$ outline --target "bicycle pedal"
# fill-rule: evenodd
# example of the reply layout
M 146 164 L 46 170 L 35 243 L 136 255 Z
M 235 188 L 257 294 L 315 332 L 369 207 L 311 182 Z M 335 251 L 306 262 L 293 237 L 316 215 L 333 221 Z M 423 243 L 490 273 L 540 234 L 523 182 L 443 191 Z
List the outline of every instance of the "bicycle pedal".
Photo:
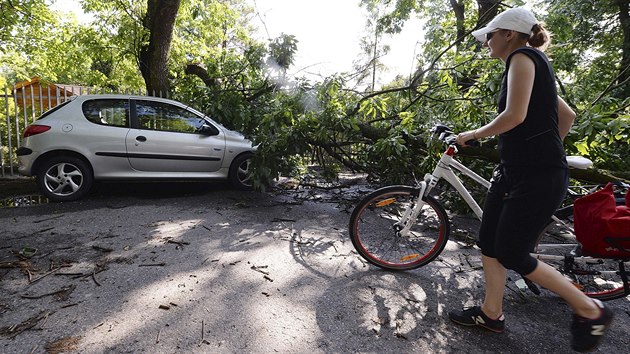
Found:
M 532 292 L 536 295 L 540 295 L 542 293 L 541 292 L 538 286 L 534 283 L 527 279 L 523 278 L 516 281 L 515 282 L 516 286 L 521 290 L 529 289 Z

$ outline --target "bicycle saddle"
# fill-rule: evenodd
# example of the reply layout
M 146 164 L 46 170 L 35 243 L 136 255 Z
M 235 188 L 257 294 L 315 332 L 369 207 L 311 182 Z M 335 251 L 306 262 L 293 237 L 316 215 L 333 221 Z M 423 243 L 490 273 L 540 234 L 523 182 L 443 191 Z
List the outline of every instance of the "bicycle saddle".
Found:
M 592 166 L 593 164 L 591 160 L 582 156 L 566 156 L 567 164 L 568 162 L 569 167 L 573 168 L 582 169 L 586 169 Z

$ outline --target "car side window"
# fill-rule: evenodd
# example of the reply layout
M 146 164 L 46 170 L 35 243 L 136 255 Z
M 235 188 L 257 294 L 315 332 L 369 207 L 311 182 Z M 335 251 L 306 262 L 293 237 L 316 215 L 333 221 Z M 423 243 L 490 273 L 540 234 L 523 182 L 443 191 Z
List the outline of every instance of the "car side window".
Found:
M 84 115 L 90 122 L 101 125 L 105 125 L 119 127 L 129 127 L 129 101 L 125 99 L 98 99 L 94 100 L 90 100 L 83 102 L 82 109 Z
M 203 118 L 185 109 L 168 103 L 160 102 L 136 100 L 136 111 L 141 130 L 145 129 L 186 133 L 197 133 L 206 122 Z

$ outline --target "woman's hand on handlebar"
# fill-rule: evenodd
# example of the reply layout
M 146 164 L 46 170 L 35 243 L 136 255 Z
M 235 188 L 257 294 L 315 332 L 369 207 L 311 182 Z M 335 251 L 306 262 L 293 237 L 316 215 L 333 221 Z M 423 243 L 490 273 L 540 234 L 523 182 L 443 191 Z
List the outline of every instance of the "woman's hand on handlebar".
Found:
M 474 141 L 476 141 L 476 139 L 475 134 L 476 130 L 472 130 L 470 131 L 462 132 L 457 135 L 456 142 L 459 146 L 465 147 L 467 146 L 471 146 Z

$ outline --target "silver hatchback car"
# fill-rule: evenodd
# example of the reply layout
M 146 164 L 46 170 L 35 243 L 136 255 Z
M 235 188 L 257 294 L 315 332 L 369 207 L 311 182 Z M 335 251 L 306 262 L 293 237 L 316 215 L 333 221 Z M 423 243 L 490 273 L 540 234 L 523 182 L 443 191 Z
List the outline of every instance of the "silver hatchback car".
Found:
M 17 152 L 20 162 L 19 173 L 28 176 L 36 176 L 38 187 L 45 196 L 54 201 L 69 201 L 79 199 L 87 194 L 95 180 L 228 179 L 236 188 L 249 189 L 249 164 L 255 150 L 251 142 L 239 133 L 227 129 L 201 113 L 179 102 L 155 97 L 120 95 L 81 95 L 46 112 L 24 130 L 22 143 Z

